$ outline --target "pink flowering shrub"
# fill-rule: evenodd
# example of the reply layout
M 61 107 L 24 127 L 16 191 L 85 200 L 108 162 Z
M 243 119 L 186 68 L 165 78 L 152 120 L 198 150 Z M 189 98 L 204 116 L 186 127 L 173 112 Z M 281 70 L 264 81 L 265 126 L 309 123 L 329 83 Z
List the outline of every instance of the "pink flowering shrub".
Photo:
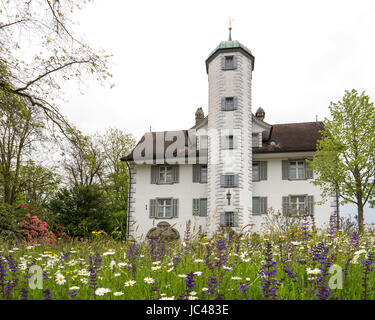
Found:
M 23 228 L 23 230 L 26 235 L 28 241 L 46 241 L 50 243 L 56 242 L 57 240 L 55 234 L 51 231 L 48 230 L 48 226 L 47 222 L 41 220 L 36 216 L 32 216 L 31 214 L 27 213 L 26 215 L 26 219 L 20 223 Z
M 37 242 L 42 241 L 46 241 L 50 243 L 53 243 L 59 240 L 66 240 L 70 238 L 64 230 L 64 226 L 59 224 L 55 225 L 55 223 L 50 218 L 50 213 L 45 209 L 38 203 L 33 204 L 21 204 L 17 207 L 22 217 L 22 221 L 20 223 L 24 234 L 28 241 Z M 50 225 L 44 220 L 47 220 L 51 222 Z

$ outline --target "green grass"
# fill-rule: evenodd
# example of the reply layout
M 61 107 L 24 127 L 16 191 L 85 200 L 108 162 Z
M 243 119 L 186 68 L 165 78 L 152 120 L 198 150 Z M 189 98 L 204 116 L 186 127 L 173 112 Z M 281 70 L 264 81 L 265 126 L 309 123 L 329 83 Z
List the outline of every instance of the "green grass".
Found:
M 79 287 L 76 298 L 80 299 L 143 300 L 158 299 L 162 297 L 173 297 L 179 299 L 182 293 L 198 299 L 215 299 L 220 295 L 228 300 L 247 299 L 261 299 L 264 295 L 262 291 L 261 272 L 265 257 L 265 244 L 271 241 L 273 258 L 276 263 L 276 275 L 272 278 L 277 280 L 279 285 L 276 291 L 278 300 L 297 300 L 301 299 L 314 300 L 317 294 L 316 275 L 310 281 L 306 269 L 321 267 L 320 263 L 312 260 L 312 250 L 317 243 L 324 243 L 328 251 L 328 257 L 336 264 L 342 267 L 349 266 L 342 289 L 333 290 L 327 299 L 364 299 L 363 280 L 365 272 L 361 262 L 372 257 L 375 239 L 372 233 L 363 235 L 357 248 L 352 246 L 350 235 L 337 234 L 334 240 L 323 234 L 312 234 L 307 242 L 299 244 L 301 235 L 297 234 L 293 242 L 290 235 L 274 235 L 270 238 L 253 237 L 241 238 L 235 237 L 229 241 L 228 236 L 218 235 L 210 239 L 196 239 L 184 247 L 182 243 L 164 243 L 164 255 L 157 257 L 151 253 L 151 246 L 147 243 L 137 243 L 139 251 L 134 261 L 129 260 L 129 248 L 135 244 L 118 242 L 98 236 L 94 239 L 83 242 L 71 240 L 54 244 L 37 244 L 23 243 L 16 246 L 5 243 L 0 244 L 0 253 L 3 263 L 8 269 L 5 279 L 0 279 L 0 299 L 21 299 L 20 289 L 26 289 L 28 298 L 38 300 L 44 297 L 43 291 L 49 288 L 53 299 L 71 299 L 68 293 L 73 286 Z M 102 296 L 94 295 L 88 275 L 82 275 L 83 270 L 89 270 L 89 258 L 98 255 L 102 258 L 97 274 L 97 287 L 111 289 Z M 40 265 L 44 273 L 43 289 L 30 290 L 28 283 L 28 270 L 33 265 Z M 193 272 L 202 272 L 195 279 L 194 293 L 187 291 L 186 279 L 178 277 Z M 197 259 L 204 259 L 208 257 L 210 262 L 215 262 L 221 256 L 227 256 L 227 260 L 223 266 L 211 269 L 203 262 L 196 262 Z M 207 293 L 203 288 L 208 288 L 208 280 L 209 276 L 216 276 L 218 284 L 214 294 Z M 19 268 L 14 276 L 8 266 L 9 255 L 16 260 Z M 348 263 L 348 259 L 353 258 L 356 252 L 364 248 L 367 252 L 359 255 L 357 263 Z M 221 251 L 216 248 L 216 244 L 219 239 L 224 239 L 226 248 Z M 368 283 L 371 288 L 375 282 L 374 273 L 370 271 L 368 277 Z M 291 279 L 285 269 L 287 263 L 297 276 Z M 240 294 L 239 284 L 246 284 L 249 288 L 245 295 Z M 66 282 L 60 285 L 56 280 L 57 273 L 63 274 Z M 15 286 L 10 295 L 6 294 L 6 281 Z M 370 288 L 367 293 L 367 299 L 375 299 L 374 289 Z M 334 274 L 327 274 L 324 278 L 324 284 L 328 284 L 329 279 Z M 152 278 L 156 281 L 151 284 L 144 282 L 146 277 Z M 137 281 L 133 286 L 124 286 L 128 280 Z M 69 252 L 66 261 L 60 257 Z M 123 292 L 122 296 L 115 296 L 114 292 Z M 160 270 L 151 270 L 156 266 L 160 266 Z M 47 266 L 50 261 L 54 261 L 53 266 Z M 132 273 L 132 262 L 136 271 Z M 111 268 L 112 260 L 116 264 Z M 106 255 L 109 251 L 115 254 Z M 240 280 L 232 277 L 240 277 Z

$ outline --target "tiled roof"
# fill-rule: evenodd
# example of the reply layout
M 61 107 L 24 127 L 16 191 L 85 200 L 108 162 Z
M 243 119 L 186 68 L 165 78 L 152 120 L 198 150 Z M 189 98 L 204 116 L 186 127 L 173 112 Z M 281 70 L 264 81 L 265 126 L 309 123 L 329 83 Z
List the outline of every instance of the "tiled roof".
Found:
M 263 141 L 262 147 L 253 147 L 253 153 L 259 154 L 266 153 L 291 152 L 310 151 L 316 151 L 316 146 L 317 142 L 321 137 L 320 131 L 324 128 L 323 122 L 307 122 L 303 123 L 277 124 L 272 125 L 269 139 L 267 141 Z M 189 150 L 186 146 L 188 146 L 188 130 L 184 130 L 180 131 L 169 131 L 146 133 L 147 134 L 152 134 L 153 152 L 153 159 L 163 159 L 165 156 L 165 152 L 168 148 L 176 139 L 176 138 L 172 141 L 165 141 L 164 150 L 160 154 L 156 152 L 156 136 L 157 134 L 165 136 L 167 134 L 172 137 L 183 132 L 185 139 L 185 143 L 184 149 L 185 157 L 192 156 L 199 156 L 199 151 Z M 122 158 L 121 161 L 133 161 L 133 150 L 129 155 Z M 145 136 L 143 136 L 137 145 L 145 141 Z M 174 155 L 175 157 L 177 152 L 176 151 Z
M 268 153 L 302 151 L 316 151 L 316 147 L 317 141 L 322 137 L 320 132 L 324 127 L 323 122 L 307 122 L 301 123 L 278 124 L 272 125 L 272 127 L 269 140 L 264 142 L 261 148 L 253 148 L 253 153 Z

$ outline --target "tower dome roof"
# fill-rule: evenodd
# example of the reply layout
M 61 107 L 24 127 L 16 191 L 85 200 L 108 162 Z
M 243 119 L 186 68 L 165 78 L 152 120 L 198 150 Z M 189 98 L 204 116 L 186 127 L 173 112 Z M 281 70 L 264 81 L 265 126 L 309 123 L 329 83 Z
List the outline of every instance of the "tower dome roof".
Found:
M 208 66 L 209 62 L 213 60 L 219 52 L 223 52 L 223 51 L 227 52 L 240 51 L 249 57 L 252 61 L 252 70 L 254 70 L 254 61 L 255 59 L 249 48 L 248 48 L 238 41 L 236 40 L 232 40 L 234 41 L 221 41 L 217 47 L 210 53 L 206 61 L 206 69 L 208 73 Z

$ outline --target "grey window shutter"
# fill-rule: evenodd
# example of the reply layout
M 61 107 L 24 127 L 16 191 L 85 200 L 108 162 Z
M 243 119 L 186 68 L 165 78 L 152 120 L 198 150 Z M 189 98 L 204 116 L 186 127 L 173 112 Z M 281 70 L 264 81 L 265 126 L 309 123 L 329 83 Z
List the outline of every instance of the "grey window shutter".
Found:
M 151 168 L 151 184 L 157 184 L 158 182 L 158 166 L 156 166 L 152 165 Z
M 265 214 L 267 210 L 267 197 L 261 197 L 260 200 L 260 212 L 261 214 Z
M 237 110 L 238 108 L 238 97 L 233 97 L 233 110 Z
M 239 216 L 238 212 L 234 212 L 234 227 L 239 227 Z
M 178 199 L 172 199 L 172 215 L 174 218 L 178 218 Z
M 200 199 L 193 199 L 193 215 L 197 216 L 201 213 L 199 211 L 200 205 Z
M 174 183 L 178 183 L 179 181 L 179 166 L 177 165 L 172 167 L 173 169 L 172 168 L 173 172 L 173 181 Z
M 238 187 L 239 185 L 239 176 L 240 175 L 236 174 L 234 176 L 234 186 L 232 187 Z
M 314 214 L 314 197 L 313 195 L 309 195 L 307 201 L 307 206 L 309 215 L 310 214 Z
M 225 65 L 225 56 L 222 56 L 221 59 L 221 68 L 222 70 L 226 70 Z
M 260 161 L 259 164 L 259 180 L 267 180 L 267 161 Z
M 225 187 L 225 176 L 226 175 L 222 174 L 220 176 L 220 183 L 221 187 Z
M 149 213 L 149 217 L 151 218 L 155 218 L 156 216 L 156 212 L 157 208 L 156 201 L 155 199 L 150 199 Z
M 309 179 L 313 179 L 313 171 L 311 166 L 307 161 L 305 162 L 306 166 L 306 178 Z
M 288 160 L 282 160 L 282 180 L 288 180 Z
M 200 182 L 200 174 L 201 166 L 196 164 L 194 164 L 193 167 L 193 182 Z
M 222 111 L 226 111 L 226 99 L 225 98 L 221 98 L 221 109 Z
M 282 199 L 282 211 L 285 216 L 288 213 L 289 209 L 289 197 L 287 196 L 283 196 Z
M 233 59 L 233 69 L 237 69 L 238 63 L 238 56 L 234 56 Z
M 226 213 L 222 212 L 220 214 L 220 226 L 225 226 L 225 214 Z

